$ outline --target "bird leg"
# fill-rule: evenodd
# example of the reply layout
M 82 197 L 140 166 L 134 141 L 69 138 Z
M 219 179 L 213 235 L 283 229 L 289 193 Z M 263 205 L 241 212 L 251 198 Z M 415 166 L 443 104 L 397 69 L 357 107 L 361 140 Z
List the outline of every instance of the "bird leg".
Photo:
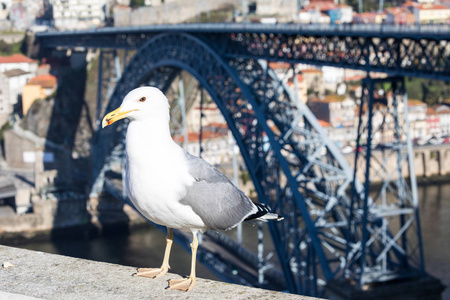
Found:
M 162 265 L 161 268 L 139 268 L 134 276 L 137 276 L 153 278 L 158 278 L 162 276 L 167 273 L 167 272 L 170 268 L 169 264 L 169 260 L 171 248 L 173 241 L 173 231 L 171 228 L 167 228 L 167 232 L 166 245 L 165 252 Z
M 196 280 L 196 257 L 198 245 L 197 232 L 193 232 L 193 240 L 191 244 L 190 243 L 192 253 L 191 262 L 191 272 L 188 278 L 181 279 L 177 280 L 171 279 L 173 280 L 169 280 L 169 289 L 174 289 L 184 291 L 190 291 L 195 286 Z

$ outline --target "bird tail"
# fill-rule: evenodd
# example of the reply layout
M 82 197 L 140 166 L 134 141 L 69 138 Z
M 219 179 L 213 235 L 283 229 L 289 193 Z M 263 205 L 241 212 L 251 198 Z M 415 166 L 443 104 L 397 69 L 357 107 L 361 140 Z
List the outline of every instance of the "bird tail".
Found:
M 272 220 L 280 221 L 284 219 L 283 217 L 278 215 L 279 214 L 272 213 L 270 208 L 268 205 L 260 203 L 254 203 L 256 202 L 252 203 L 257 207 L 258 211 L 254 214 L 251 215 L 247 217 L 244 221 L 257 220 L 265 222 Z

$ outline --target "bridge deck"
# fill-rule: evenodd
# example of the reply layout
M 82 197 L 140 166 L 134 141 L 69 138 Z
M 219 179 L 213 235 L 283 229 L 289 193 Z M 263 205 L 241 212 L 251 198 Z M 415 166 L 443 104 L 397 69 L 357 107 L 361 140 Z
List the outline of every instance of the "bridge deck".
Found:
M 406 26 L 390 25 L 368 24 L 355 25 L 339 24 L 269 24 L 241 23 L 219 23 L 195 24 L 173 24 L 155 25 L 139 26 L 107 27 L 74 31 L 52 31 L 37 33 L 36 37 L 67 36 L 96 35 L 113 34 L 148 33 L 176 32 L 199 33 L 250 33 L 295 34 L 314 35 L 318 34 L 325 35 L 356 36 L 376 36 L 380 37 L 385 36 L 398 37 L 427 38 L 450 39 L 450 26 L 446 25 L 416 25 Z
M 78 31 L 46 32 L 36 34 L 36 40 L 40 47 L 41 53 L 47 48 L 78 49 L 96 48 L 105 49 L 139 49 L 157 34 L 189 34 L 206 43 L 220 55 L 227 58 L 260 59 L 317 65 L 323 65 L 378 72 L 385 72 L 392 75 L 436 78 L 450 81 L 450 26 L 411 26 L 363 25 L 278 24 L 274 25 L 260 24 L 220 23 L 217 24 L 191 24 L 155 25 L 132 27 L 109 27 Z M 180 48 L 193 46 L 180 44 Z

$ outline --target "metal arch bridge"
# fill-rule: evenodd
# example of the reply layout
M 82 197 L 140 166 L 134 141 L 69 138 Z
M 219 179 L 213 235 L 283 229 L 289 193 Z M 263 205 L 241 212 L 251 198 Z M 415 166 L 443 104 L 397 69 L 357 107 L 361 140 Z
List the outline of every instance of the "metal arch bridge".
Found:
M 291 292 L 320 296 L 329 281 L 336 278 L 350 278 L 362 285 L 393 279 L 424 276 L 424 268 L 414 171 L 407 183 L 402 176 L 405 167 L 411 170 L 412 148 L 407 125 L 407 112 L 398 112 L 398 101 L 406 103 L 403 78 L 395 77 L 390 81 L 394 97 L 390 102 L 394 109 L 387 112 L 393 121 L 395 138 L 389 154 L 397 157 L 396 175 L 382 165 L 384 161 L 374 162 L 371 155 L 371 138 L 374 132 L 384 129 L 372 124 L 375 85 L 384 82 L 369 80 L 364 83 L 361 103 L 369 108 L 369 118 L 360 118 L 358 129 L 358 151 L 355 157 L 355 166 L 360 166 L 359 157 L 364 157 L 366 162 L 364 186 L 356 180 L 357 169 L 352 170 L 340 152 L 327 137 L 317 120 L 309 110 L 268 66 L 266 61 L 281 61 L 343 67 L 383 72 L 399 76 L 419 76 L 450 80 L 450 32 L 436 28 L 422 28 L 410 31 L 393 28 L 323 27 L 288 25 L 269 26 L 229 24 L 210 25 L 193 25 L 154 26 L 135 28 L 107 28 L 75 32 L 53 32 L 37 34 L 36 40 L 42 55 L 55 48 L 81 50 L 98 47 L 104 51 L 117 49 L 138 50 L 128 63 L 123 73 L 116 67 L 117 83 L 113 93 L 107 96 L 107 105 L 98 107 L 100 117 L 102 112 L 117 107 L 128 91 L 142 84 L 151 84 L 166 91 L 182 69 L 194 76 L 217 104 L 238 144 L 260 201 L 269 205 L 286 219 L 282 222 L 270 223 L 269 227 L 276 250 L 285 288 Z M 94 190 L 101 191 L 104 185 L 114 191 L 114 185 L 104 177 L 114 160 L 122 154 L 123 127 L 109 128 L 103 131 L 98 131 L 94 146 Z M 374 174 L 385 180 L 376 196 L 369 195 L 370 184 Z M 386 193 L 393 193 L 396 200 L 386 201 Z M 371 173 L 372 164 L 382 166 Z M 267 277 L 277 278 L 276 271 Z M 100 63 L 100 79 L 104 65 Z M 240 254 L 244 251 L 235 245 Z
M 450 26 L 423 26 L 418 25 L 404 26 L 376 25 L 351 25 L 285 24 L 271 25 L 228 23 L 226 24 L 195 24 L 159 25 L 136 27 L 115 27 L 78 31 L 47 32 L 37 33 L 37 41 L 41 50 L 58 47 L 65 48 L 138 49 L 157 34 L 164 33 L 186 33 L 195 36 L 203 41 L 223 58 L 247 58 L 331 66 L 386 73 L 397 76 L 426 77 L 446 80 L 450 79 L 450 62 L 449 58 L 450 48 Z

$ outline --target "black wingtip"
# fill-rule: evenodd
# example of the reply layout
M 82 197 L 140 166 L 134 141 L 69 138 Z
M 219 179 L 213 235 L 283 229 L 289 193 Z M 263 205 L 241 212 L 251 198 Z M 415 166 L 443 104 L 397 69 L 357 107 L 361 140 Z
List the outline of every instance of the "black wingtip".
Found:
M 254 203 L 256 202 L 252 203 L 257 207 L 258 211 L 254 214 L 251 215 L 247 217 L 244 221 L 254 220 L 265 221 L 271 220 L 280 221 L 284 219 L 284 217 L 277 215 L 279 214 L 272 213 L 270 208 L 268 205 L 261 203 Z

